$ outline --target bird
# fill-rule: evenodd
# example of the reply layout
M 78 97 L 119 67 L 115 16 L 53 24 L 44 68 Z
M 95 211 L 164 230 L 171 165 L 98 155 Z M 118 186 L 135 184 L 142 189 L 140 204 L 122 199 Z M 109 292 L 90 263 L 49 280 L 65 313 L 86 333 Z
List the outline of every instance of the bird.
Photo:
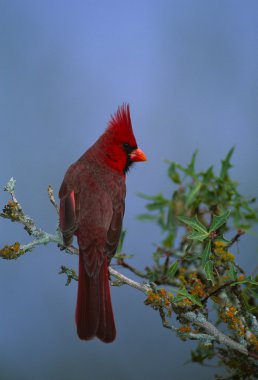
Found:
M 113 342 L 116 336 L 116 330 L 111 300 L 108 268 L 117 248 L 121 232 L 125 208 L 126 184 L 126 174 L 135 162 L 146 161 L 146 155 L 138 146 L 133 132 L 129 104 L 123 103 L 111 117 L 106 129 L 93 145 L 74 163 L 69 167 L 65 175 L 59 191 L 60 204 L 59 223 L 64 246 L 71 246 L 75 234 L 79 248 L 79 262 L 77 300 L 75 314 L 75 319 L 78 337 L 82 340 L 90 340 L 96 337 L 107 344 Z

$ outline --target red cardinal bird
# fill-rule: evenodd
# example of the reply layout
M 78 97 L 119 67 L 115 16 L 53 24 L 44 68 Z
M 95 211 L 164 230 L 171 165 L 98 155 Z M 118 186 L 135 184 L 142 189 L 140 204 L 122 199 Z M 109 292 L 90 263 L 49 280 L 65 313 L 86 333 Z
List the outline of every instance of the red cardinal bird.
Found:
M 121 231 L 125 205 L 126 188 L 125 183 L 125 176 L 130 166 L 137 161 L 145 161 L 146 157 L 142 150 L 138 149 L 132 128 L 130 114 L 129 105 L 120 106 L 116 113 L 111 119 L 105 132 L 75 163 L 70 166 L 66 173 L 59 192 L 60 202 L 60 226 L 65 246 L 72 244 L 73 235 L 77 236 L 79 248 L 79 272 L 77 302 L 75 317 L 79 339 L 87 340 L 97 337 L 104 342 L 111 342 L 115 339 L 116 333 L 110 294 L 108 266 L 117 248 Z

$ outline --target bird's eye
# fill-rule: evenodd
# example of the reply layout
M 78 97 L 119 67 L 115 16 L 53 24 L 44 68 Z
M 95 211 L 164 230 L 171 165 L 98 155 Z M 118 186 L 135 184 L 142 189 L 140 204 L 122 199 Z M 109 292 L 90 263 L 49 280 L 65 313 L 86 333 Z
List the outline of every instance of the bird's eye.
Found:
M 123 143 L 123 147 L 125 151 L 128 155 L 132 153 L 133 150 L 137 149 L 137 146 L 133 146 L 128 143 Z
M 124 143 L 123 146 L 124 148 L 127 152 L 131 150 L 131 148 L 129 144 L 128 143 Z

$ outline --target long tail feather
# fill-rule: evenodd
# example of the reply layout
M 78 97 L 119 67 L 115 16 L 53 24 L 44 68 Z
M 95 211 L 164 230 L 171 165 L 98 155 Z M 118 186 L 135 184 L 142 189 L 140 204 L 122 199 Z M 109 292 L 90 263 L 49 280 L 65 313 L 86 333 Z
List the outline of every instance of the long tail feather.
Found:
M 85 270 L 82 254 L 79 254 L 79 274 L 78 285 L 77 302 L 75 318 L 77 327 L 77 332 L 80 339 L 85 340 L 89 340 L 96 336 L 104 342 L 111 342 L 115 339 L 116 333 L 111 301 L 109 285 L 107 261 L 105 257 L 105 259 L 99 273 L 99 276 L 96 278 L 88 276 Z
M 99 289 L 98 279 L 94 278 L 88 276 L 84 268 L 83 256 L 80 252 L 79 259 L 79 271 L 78 286 L 77 301 L 75 318 L 77 327 L 77 332 L 80 339 L 87 340 L 91 339 L 95 336 L 98 327 L 99 317 L 99 303 L 98 299 Z
M 110 293 L 109 278 L 107 260 L 107 258 L 105 258 L 100 275 L 100 316 L 98 328 L 96 336 L 104 342 L 109 343 L 115 340 L 116 335 L 116 331 L 113 313 Z

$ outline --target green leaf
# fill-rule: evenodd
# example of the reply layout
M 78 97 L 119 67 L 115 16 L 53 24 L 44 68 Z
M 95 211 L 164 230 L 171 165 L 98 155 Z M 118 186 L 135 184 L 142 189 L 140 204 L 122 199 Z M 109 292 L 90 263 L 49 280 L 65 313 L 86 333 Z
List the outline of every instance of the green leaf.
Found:
M 146 214 L 145 212 L 145 214 L 141 214 L 137 216 L 137 219 L 143 221 L 152 221 L 157 220 L 157 215 Z
M 164 247 L 168 248 L 172 247 L 174 240 L 174 235 L 173 233 L 169 233 L 166 237 L 162 242 L 164 246 Z
M 258 282 L 255 280 L 250 276 L 246 277 L 244 280 L 240 281 L 237 281 L 230 285 L 233 286 L 239 284 L 246 284 L 256 286 L 258 286 Z
M 145 206 L 148 209 L 146 210 L 153 211 L 158 210 L 165 206 L 167 202 L 159 201 L 151 203 L 150 203 Z
M 206 239 L 209 235 L 209 234 L 206 228 L 198 219 L 197 215 L 196 215 L 192 218 L 181 216 L 176 217 L 183 223 L 189 226 L 193 229 L 193 232 L 188 235 L 187 237 L 188 239 L 202 241 Z
M 118 242 L 117 252 L 120 253 L 122 252 L 124 240 L 126 235 L 126 230 L 122 230 L 121 234 L 120 235 L 119 244 Z
M 211 242 L 212 241 L 208 240 L 205 247 L 203 252 L 202 255 L 202 265 L 204 268 L 206 264 L 209 260 L 209 259 L 211 252 Z
M 195 199 L 201 188 L 202 184 L 201 182 L 197 181 L 196 183 L 187 196 L 186 203 L 187 207 L 188 206 L 193 203 L 193 202 Z
M 191 160 L 191 161 L 187 168 L 189 173 L 189 175 L 194 176 L 195 176 L 195 165 L 196 157 L 198 153 L 198 149 L 196 149 L 193 154 Z
M 166 229 L 171 233 L 174 235 L 176 230 L 176 222 L 173 207 L 172 201 L 171 201 L 168 207 L 166 218 Z
M 254 288 L 250 288 L 250 292 L 254 298 L 258 298 L 258 288 L 256 287 L 252 287 Z M 258 305 L 256 306 L 257 308 L 258 306 Z
M 184 300 L 186 298 L 183 296 L 175 296 L 177 297 L 173 297 L 171 301 L 171 302 L 177 304 L 175 303 L 180 302 Z
M 172 169 L 172 174 L 174 177 L 175 173 L 175 169 L 179 169 L 180 170 L 187 175 L 195 179 L 197 178 L 197 174 L 195 172 L 195 165 L 196 157 L 198 153 L 198 149 L 196 149 L 192 156 L 191 161 L 187 167 L 185 167 L 177 163 L 173 162 L 170 164 L 173 165 L 171 171 Z M 174 178 L 178 179 L 177 177 Z M 180 183 L 182 182 L 181 180 Z
M 148 195 L 144 193 L 140 192 L 138 192 L 137 195 L 142 198 L 148 200 L 158 201 L 159 200 L 163 200 L 165 199 L 161 193 L 159 193 L 156 195 Z
M 207 183 L 209 184 L 213 178 L 214 176 L 213 170 L 213 166 L 210 166 L 206 172 L 202 172 L 200 173 L 202 177 L 202 181 L 203 183 Z
M 210 280 L 214 286 L 215 282 L 215 281 L 213 273 L 213 264 L 211 260 L 208 260 L 205 265 L 204 268 L 205 273 L 207 280 Z
M 192 218 L 181 216 L 176 217 L 183 223 L 191 227 L 196 231 L 200 233 L 208 235 L 208 232 L 206 228 L 198 219 L 197 215 L 196 215 Z
M 177 260 L 169 267 L 171 268 L 169 268 L 167 273 L 169 278 L 172 279 L 173 279 L 178 268 L 178 262 Z
M 249 304 L 250 298 L 248 294 L 245 293 L 247 292 L 243 292 L 242 291 L 241 296 L 244 306 L 248 311 L 253 312 L 254 312 L 255 308 L 257 308 L 257 306 L 251 305 Z M 252 288 L 251 287 L 250 292 L 254 298 L 258 298 L 257 290 L 258 290 L 257 288 Z
M 140 192 L 138 192 L 137 195 L 142 198 L 148 200 L 153 200 L 156 198 L 156 194 L 155 196 L 148 195 L 144 193 Z
M 187 235 L 187 238 L 191 240 L 195 240 L 202 241 L 208 238 L 209 235 L 208 232 L 199 232 L 195 231 Z
M 229 217 L 231 211 L 229 210 L 228 209 L 225 213 L 218 216 L 217 215 L 213 215 L 212 221 L 211 225 L 209 229 L 209 233 L 213 232 L 217 230 L 224 224 L 225 224 Z
M 150 211 L 158 210 L 168 205 L 169 203 L 169 201 L 160 193 L 154 196 L 151 196 L 140 193 L 141 194 L 137 194 L 141 197 L 148 200 L 151 200 L 152 202 L 147 204 L 145 207 Z
M 220 174 L 220 178 L 223 180 L 227 178 L 228 176 L 228 170 L 233 167 L 230 162 L 230 160 L 234 151 L 235 148 L 233 146 L 228 153 L 225 159 L 223 160 L 222 161 Z
M 203 307 L 203 306 L 199 297 L 195 295 L 193 295 L 189 293 L 188 292 L 185 288 L 178 290 L 178 295 L 181 295 L 187 298 L 193 303 L 201 307 Z
M 153 259 L 154 261 L 157 265 L 158 266 L 160 265 L 161 253 L 162 252 L 156 251 L 155 251 L 152 256 L 153 256 Z
M 230 279 L 235 281 L 237 279 L 238 275 L 238 273 L 234 264 L 232 263 L 229 264 L 230 267 L 228 272 Z
M 171 178 L 174 183 L 179 184 L 181 183 L 180 175 L 179 174 L 176 169 L 177 169 L 177 166 L 175 162 L 172 162 L 169 167 L 168 170 L 168 176 Z

